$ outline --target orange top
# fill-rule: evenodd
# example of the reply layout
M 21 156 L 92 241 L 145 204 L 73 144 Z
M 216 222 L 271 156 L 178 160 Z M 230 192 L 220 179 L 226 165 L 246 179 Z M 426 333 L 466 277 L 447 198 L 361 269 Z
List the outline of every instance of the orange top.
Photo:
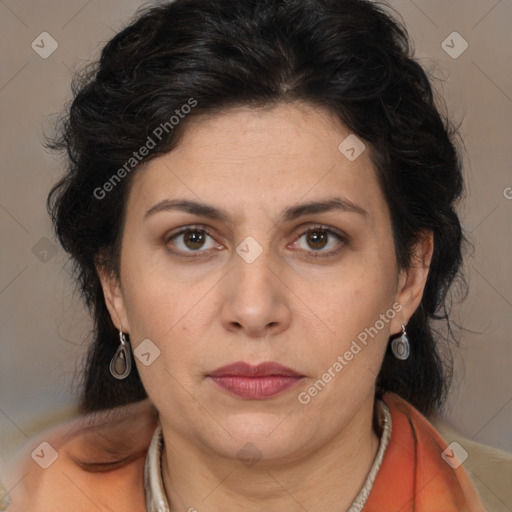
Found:
M 453 451 L 423 415 L 402 398 L 393 393 L 385 393 L 382 399 L 390 409 L 392 420 L 392 432 L 391 439 L 375 482 L 364 508 L 363 512 L 482 512 L 486 511 L 464 468 L 460 465 Z M 449 462 L 442 458 L 443 451 Z
M 96 511 L 125 512 L 146 512 L 143 483 L 144 464 L 148 447 L 158 422 L 156 411 L 149 400 L 117 409 L 115 416 L 108 412 L 74 419 L 49 431 L 30 443 L 28 451 L 4 478 L 12 500 L 8 512 L 82 512 Z M 434 428 L 417 410 L 396 394 L 386 393 L 383 399 L 391 411 L 392 425 L 391 438 L 371 492 L 363 509 L 366 512 L 486 512 L 466 472 L 449 447 L 442 458 L 447 445 Z

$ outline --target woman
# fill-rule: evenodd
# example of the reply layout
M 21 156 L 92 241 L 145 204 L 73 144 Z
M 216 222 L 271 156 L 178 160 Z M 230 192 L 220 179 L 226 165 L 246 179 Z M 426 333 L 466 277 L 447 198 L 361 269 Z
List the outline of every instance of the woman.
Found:
M 98 65 L 82 78 L 56 147 L 69 152 L 69 172 L 50 194 L 49 205 L 60 241 L 74 259 L 83 294 L 94 316 L 95 330 L 84 382 L 83 416 L 48 433 L 35 450 L 20 485 L 12 491 L 12 510 L 217 511 L 221 510 L 338 511 L 480 511 L 485 510 L 457 456 L 425 418 L 441 408 L 448 386 L 449 369 L 444 368 L 431 327 L 432 319 L 446 318 L 446 295 L 461 266 L 462 229 L 454 207 L 464 187 L 452 127 L 437 111 L 427 76 L 411 56 L 406 31 L 383 7 L 361 0 L 178 0 L 145 11 L 105 46 Z

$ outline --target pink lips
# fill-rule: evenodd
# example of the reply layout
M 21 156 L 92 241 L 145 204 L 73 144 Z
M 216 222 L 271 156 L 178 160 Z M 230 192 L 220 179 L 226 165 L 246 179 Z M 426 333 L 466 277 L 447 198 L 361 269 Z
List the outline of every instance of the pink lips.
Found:
M 257 400 L 268 398 L 276 395 L 289 389 L 297 384 L 304 376 L 291 369 L 274 362 L 265 362 L 255 366 L 250 365 L 244 362 L 238 362 L 219 368 L 208 375 L 216 385 L 229 392 L 242 398 Z

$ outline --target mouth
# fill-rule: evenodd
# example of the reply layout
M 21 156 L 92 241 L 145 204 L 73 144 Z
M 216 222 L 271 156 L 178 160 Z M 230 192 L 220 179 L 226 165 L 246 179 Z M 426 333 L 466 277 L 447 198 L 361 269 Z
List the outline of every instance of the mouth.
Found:
M 272 397 L 284 392 L 296 386 L 305 376 L 289 368 L 274 362 L 265 362 L 255 366 L 249 364 L 244 362 L 238 362 L 222 367 L 206 375 L 215 385 L 231 394 L 244 399 L 253 400 L 260 400 Z

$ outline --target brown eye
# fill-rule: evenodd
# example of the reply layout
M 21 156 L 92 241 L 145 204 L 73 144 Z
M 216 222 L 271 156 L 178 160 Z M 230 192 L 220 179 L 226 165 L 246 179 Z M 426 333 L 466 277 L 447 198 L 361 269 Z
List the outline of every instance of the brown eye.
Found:
M 201 248 L 205 241 L 205 237 L 204 232 L 196 231 L 189 231 L 184 234 L 183 242 L 186 246 L 191 249 L 197 249 Z
M 328 241 L 329 236 L 325 230 L 317 230 L 308 232 L 306 238 L 308 243 L 310 247 L 316 250 L 323 249 L 326 245 Z
M 199 228 L 189 227 L 171 236 L 166 243 L 172 247 L 172 251 L 179 254 L 188 255 L 195 252 L 200 254 L 209 252 L 208 249 L 212 249 L 218 247 L 211 235 L 204 228 Z
M 349 239 L 328 228 L 322 226 L 318 226 L 301 233 L 294 245 L 305 252 L 309 253 L 312 256 L 328 256 L 337 254 L 343 246 L 347 245 Z

